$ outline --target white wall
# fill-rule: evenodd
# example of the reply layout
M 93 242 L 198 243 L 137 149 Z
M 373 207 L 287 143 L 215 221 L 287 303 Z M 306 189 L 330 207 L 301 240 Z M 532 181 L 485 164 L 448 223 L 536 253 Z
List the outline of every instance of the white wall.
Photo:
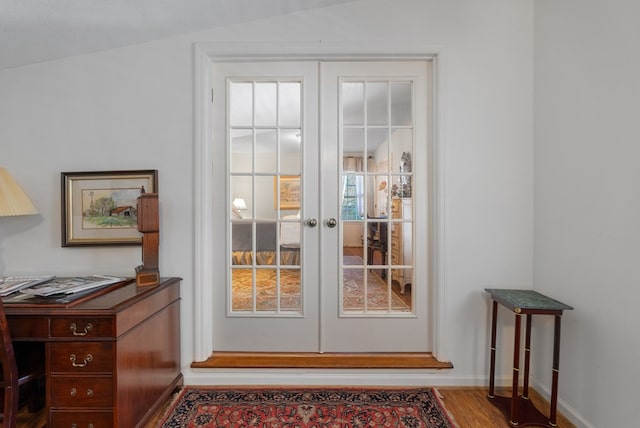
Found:
M 60 171 L 158 168 L 161 211 L 160 273 L 183 277 L 182 345 L 184 372 L 189 375 L 193 352 L 193 269 L 194 240 L 192 192 L 194 155 L 193 42 L 252 40 L 361 42 L 370 47 L 381 41 L 401 44 L 406 41 L 437 47 L 441 54 L 438 75 L 442 82 L 439 117 L 444 193 L 444 243 L 442 280 L 446 291 L 445 320 L 447 333 L 440 351 L 454 362 L 454 370 L 418 374 L 405 371 L 393 373 L 389 379 L 401 376 L 423 384 L 486 384 L 488 344 L 488 302 L 482 288 L 500 286 L 531 287 L 533 274 L 533 154 L 532 139 L 533 1 L 494 0 L 445 2 L 438 0 L 364 0 L 334 7 L 198 33 L 125 48 L 0 71 L 0 162 L 16 176 L 41 210 L 41 217 L 24 219 L 0 219 L 0 274 L 47 272 L 59 274 L 92 273 L 132 274 L 141 257 L 139 248 L 60 248 Z M 501 357 L 500 373 L 509 374 L 509 360 Z M 339 383 L 341 371 L 334 377 L 324 376 Z
M 603 1 L 593 0 L 541 0 L 535 2 L 535 262 L 535 288 L 575 307 L 563 316 L 563 323 L 559 383 L 561 400 L 579 415 L 581 425 L 592 427 L 617 427 L 638 425 L 635 392 L 640 374 L 640 343 L 637 332 L 640 316 L 634 305 L 640 298 L 640 189 L 640 129 L 638 125 L 638 100 L 640 96 L 640 28 L 636 19 L 640 16 L 640 4 L 630 0 Z M 543 335 L 536 343 L 543 357 L 551 356 L 550 324 L 541 322 L 536 333 Z M 545 388 L 549 388 L 551 376 L 550 357 L 535 361 L 536 377 Z

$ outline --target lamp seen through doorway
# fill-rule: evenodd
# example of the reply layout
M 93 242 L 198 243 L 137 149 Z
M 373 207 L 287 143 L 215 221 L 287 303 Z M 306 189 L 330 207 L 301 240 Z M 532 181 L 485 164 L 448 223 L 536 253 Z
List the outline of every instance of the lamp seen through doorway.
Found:
M 246 202 L 243 198 L 237 197 L 233 200 L 232 205 L 232 213 L 235 217 L 239 218 L 243 218 L 241 211 L 244 211 L 248 209 Z

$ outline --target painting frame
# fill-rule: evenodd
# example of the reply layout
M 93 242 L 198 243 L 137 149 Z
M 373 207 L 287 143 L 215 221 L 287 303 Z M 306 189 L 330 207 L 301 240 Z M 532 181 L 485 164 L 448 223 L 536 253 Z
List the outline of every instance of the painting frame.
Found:
M 82 246 L 106 246 L 141 245 L 142 235 L 137 228 L 137 217 L 134 217 L 137 210 L 136 200 L 144 187 L 145 193 L 158 193 L 158 171 L 151 169 L 146 170 L 130 170 L 67 172 L 61 172 L 61 247 Z
M 300 210 L 300 197 L 301 193 L 300 180 L 300 176 L 280 176 L 279 181 L 280 183 L 278 188 L 278 177 L 274 177 L 274 208 L 278 210 L 278 200 L 279 202 L 279 210 Z

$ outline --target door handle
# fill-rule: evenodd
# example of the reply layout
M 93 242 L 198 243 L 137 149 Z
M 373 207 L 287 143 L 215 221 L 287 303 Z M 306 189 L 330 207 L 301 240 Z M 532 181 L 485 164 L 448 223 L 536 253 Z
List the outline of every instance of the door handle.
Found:
M 337 220 L 334 218 L 330 218 L 326 220 L 326 224 L 329 228 L 333 228 L 336 227 L 337 223 Z
M 306 224 L 310 227 L 316 227 L 318 222 L 317 223 L 317 219 L 313 218 L 310 218 L 306 220 Z

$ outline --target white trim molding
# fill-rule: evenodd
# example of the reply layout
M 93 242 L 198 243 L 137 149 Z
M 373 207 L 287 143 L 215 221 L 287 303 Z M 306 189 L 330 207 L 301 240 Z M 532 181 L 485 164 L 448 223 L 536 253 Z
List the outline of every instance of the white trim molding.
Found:
M 213 272 L 210 261 L 213 257 L 213 248 L 212 229 L 208 221 L 212 216 L 213 205 L 211 199 L 213 182 L 211 170 L 212 160 L 211 145 L 212 133 L 211 119 L 212 109 L 211 97 L 210 58 L 203 50 L 195 46 L 194 54 L 195 68 L 194 91 L 195 106 L 194 131 L 195 138 L 194 181 L 195 197 L 194 210 L 195 234 L 194 311 L 194 360 L 199 361 L 209 357 L 213 348 L 213 340 L 212 327 L 213 319 L 211 308 L 213 299 L 213 291 L 211 287 L 204 287 L 203 284 L 212 284 Z
M 444 332 L 446 286 L 444 274 L 445 236 L 444 176 L 445 154 L 443 147 L 441 104 L 443 99 L 442 64 L 442 51 L 441 47 L 427 46 L 413 42 L 382 44 L 378 42 L 344 43 L 319 41 L 309 42 L 202 42 L 194 45 L 195 152 L 194 166 L 195 206 L 195 242 L 194 333 L 194 360 L 203 361 L 210 357 L 213 350 L 213 294 L 211 284 L 216 283 L 210 262 L 215 254 L 211 221 L 213 217 L 212 180 L 213 155 L 211 145 L 213 133 L 212 125 L 211 78 L 211 65 L 217 61 L 300 60 L 429 60 L 433 62 L 433 72 L 430 84 L 433 98 L 429 136 L 431 144 L 431 193 L 432 213 L 430 258 L 431 262 L 430 282 L 432 301 L 430 306 L 435 311 L 432 320 L 433 353 L 440 361 L 448 361 L 446 336 Z M 201 382 L 206 371 L 198 370 L 190 373 Z M 303 381 L 293 370 L 288 377 Z M 188 372 L 185 377 L 188 383 L 189 376 Z M 255 381 L 255 372 L 251 378 Z
M 341 386 L 347 385 L 370 386 L 444 386 L 469 387 L 469 386 L 486 387 L 488 380 L 486 376 L 456 376 L 445 370 L 440 369 L 428 370 L 394 370 L 390 369 L 368 370 L 345 370 L 273 369 L 269 370 L 249 369 L 238 370 L 208 369 L 195 369 L 190 373 L 186 373 L 184 380 L 186 385 L 208 385 L 227 386 L 231 385 L 266 386 L 278 385 Z M 510 386 L 511 377 L 496 378 L 496 385 L 503 387 Z

